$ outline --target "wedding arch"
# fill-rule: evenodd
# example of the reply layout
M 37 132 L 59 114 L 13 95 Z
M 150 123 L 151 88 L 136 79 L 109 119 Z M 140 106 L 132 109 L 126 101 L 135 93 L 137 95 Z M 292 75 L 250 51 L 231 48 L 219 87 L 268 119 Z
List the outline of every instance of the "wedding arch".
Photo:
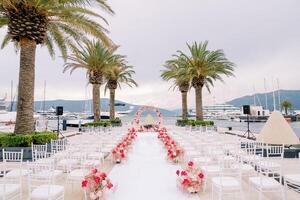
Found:
M 155 126 L 157 126 L 158 129 L 162 124 L 163 122 L 163 118 L 161 113 L 159 109 L 153 106 L 141 106 L 135 114 L 132 124 L 135 127 L 140 128 L 142 126 L 141 121 L 141 117 L 143 112 L 147 110 L 154 111 L 156 113 L 157 119 Z

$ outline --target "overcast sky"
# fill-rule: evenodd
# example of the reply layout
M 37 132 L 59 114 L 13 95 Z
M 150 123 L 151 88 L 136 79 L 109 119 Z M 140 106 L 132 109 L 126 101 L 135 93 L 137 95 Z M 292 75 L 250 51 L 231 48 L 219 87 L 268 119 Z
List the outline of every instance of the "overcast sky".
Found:
M 133 89 L 124 86 L 121 91 L 117 91 L 117 99 L 137 104 L 148 104 L 168 108 L 179 108 L 181 104 L 180 92 L 169 90 L 171 83 L 163 82 L 160 77 L 160 71 L 165 60 L 169 59 L 178 50 L 186 50 L 186 42 L 209 40 L 209 49 L 223 49 L 230 60 L 236 64 L 235 78 L 225 78 L 225 84 L 217 82 L 210 95 L 206 90 L 204 94 L 204 104 L 222 103 L 233 98 L 258 92 L 264 92 L 264 77 L 267 81 L 267 91 L 272 91 L 272 76 L 275 81 L 274 87 L 278 89 L 276 81 L 278 77 L 281 89 L 300 89 L 300 65 L 299 61 L 300 53 L 300 0 L 294 0 L 108 0 L 116 14 L 108 18 L 109 22 L 110 37 L 115 43 L 121 45 L 119 53 L 129 56 L 128 60 L 135 68 L 136 73 L 135 77 L 140 87 Z M 43 81 L 47 82 L 46 93 L 46 99 L 84 99 L 91 96 L 90 86 L 86 89 L 87 82 L 84 71 L 79 70 L 71 75 L 62 73 L 63 61 L 58 57 L 54 60 L 50 59 L 45 48 L 38 48 L 36 64 L 36 85 L 35 96 L 36 100 L 43 99 Z M 1 70 L 0 77 L 0 95 L 4 96 L 6 92 L 9 98 L 11 79 L 16 84 L 18 77 L 19 55 L 15 54 L 13 47 L 9 46 L 5 49 L 0 51 Z M 191 90 L 189 96 L 189 106 L 194 107 L 194 90 Z M 3 39 L 5 30 L 1 30 L 0 35 Z

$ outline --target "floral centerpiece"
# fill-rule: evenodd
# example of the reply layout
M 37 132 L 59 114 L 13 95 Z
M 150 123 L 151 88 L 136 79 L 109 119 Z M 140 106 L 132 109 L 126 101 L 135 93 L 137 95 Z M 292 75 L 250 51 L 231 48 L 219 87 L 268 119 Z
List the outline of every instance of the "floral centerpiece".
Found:
M 136 132 L 134 128 L 128 130 L 128 134 L 122 139 L 112 151 L 112 156 L 116 164 L 117 163 L 121 163 L 126 157 L 127 152 L 129 148 L 132 144 L 134 140 L 135 140 L 137 136 Z
M 187 166 L 183 171 L 177 170 L 176 173 L 178 177 L 178 183 L 180 187 L 181 187 L 190 193 L 198 193 L 201 189 L 201 187 L 204 181 L 204 175 L 201 170 L 199 166 L 195 165 L 192 161 L 188 162 Z
M 85 176 L 85 178 L 82 182 L 82 188 L 84 188 L 86 193 L 87 196 L 88 194 L 88 198 L 92 200 L 99 200 L 103 198 L 105 192 L 113 187 L 113 185 L 110 180 L 107 176 L 106 173 L 98 171 L 96 168 L 93 168 L 89 174 Z
M 158 132 L 158 138 L 163 142 L 165 147 L 167 150 L 167 156 L 169 160 L 175 163 L 177 163 L 183 160 L 183 153 L 184 153 L 182 148 L 180 148 L 178 144 L 167 134 L 165 127 Z

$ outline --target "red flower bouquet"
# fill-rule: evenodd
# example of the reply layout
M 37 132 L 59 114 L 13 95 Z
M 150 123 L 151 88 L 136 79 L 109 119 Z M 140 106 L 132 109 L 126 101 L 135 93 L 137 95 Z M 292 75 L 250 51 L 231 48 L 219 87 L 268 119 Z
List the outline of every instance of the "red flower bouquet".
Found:
M 185 169 L 181 171 L 179 170 L 176 171 L 176 173 L 178 177 L 178 185 L 190 193 L 198 193 L 201 189 L 201 187 L 205 177 L 201 170 L 199 166 L 195 165 L 191 160 L 187 165 Z
M 88 195 L 89 199 L 94 200 L 99 200 L 104 197 L 103 196 L 105 192 L 105 191 L 110 190 L 113 186 L 113 185 L 110 180 L 107 176 L 106 173 L 98 171 L 95 167 L 95 169 L 91 170 L 90 174 L 86 175 L 84 180 L 82 181 L 81 186 L 85 189 L 86 195 Z
M 126 154 L 133 141 L 135 140 L 137 136 L 136 132 L 134 128 L 130 129 L 129 128 L 129 133 L 122 139 L 120 143 L 118 143 L 116 147 L 112 150 L 112 156 L 115 162 L 115 163 L 119 163 L 126 158 Z
M 158 138 L 163 142 L 165 147 L 167 151 L 167 155 L 168 159 L 175 163 L 177 163 L 183 160 L 183 151 L 171 137 L 167 133 L 165 128 L 164 128 L 158 131 Z

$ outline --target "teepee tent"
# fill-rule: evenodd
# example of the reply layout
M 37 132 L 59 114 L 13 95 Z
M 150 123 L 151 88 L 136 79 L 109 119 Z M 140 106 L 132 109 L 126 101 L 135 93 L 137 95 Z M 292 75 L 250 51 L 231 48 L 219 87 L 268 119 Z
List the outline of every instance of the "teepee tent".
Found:
M 277 111 L 273 111 L 268 120 L 261 131 L 258 137 L 257 136 L 257 141 L 258 141 L 269 144 L 287 144 L 291 145 L 295 144 L 299 144 L 299 138 L 297 137 L 292 129 L 281 113 Z
M 146 125 L 155 125 L 156 124 L 152 116 L 153 115 L 148 114 L 145 120 L 143 125 L 145 126 Z

